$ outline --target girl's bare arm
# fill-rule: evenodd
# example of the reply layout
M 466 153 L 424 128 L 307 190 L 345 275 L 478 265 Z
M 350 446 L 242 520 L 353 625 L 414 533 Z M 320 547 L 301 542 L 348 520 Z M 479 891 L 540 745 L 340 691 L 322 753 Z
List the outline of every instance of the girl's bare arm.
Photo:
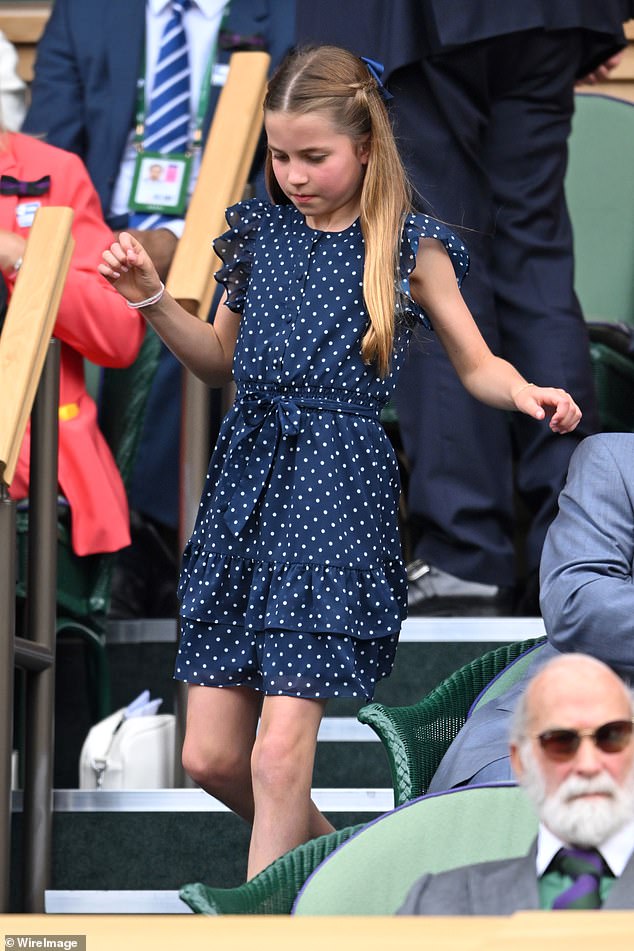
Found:
M 575 428 L 581 417 L 581 412 L 571 396 L 562 389 L 537 386 L 525 380 L 509 362 L 494 355 L 485 342 L 458 288 L 452 264 L 442 242 L 432 238 L 421 239 L 415 268 L 410 281 L 412 295 L 429 316 L 434 328 L 465 388 L 476 398 L 496 408 L 521 411 L 537 419 L 550 415 L 550 428 L 556 432 L 568 432 Z
M 239 317 L 226 306 L 224 294 L 217 309 L 213 325 L 204 321 L 186 311 L 165 291 L 157 303 L 141 308 L 142 314 L 181 363 L 210 387 L 220 387 L 230 380 L 233 356 L 239 328 Z M 139 242 L 130 233 L 122 232 L 119 237 L 103 254 L 103 260 L 97 269 L 129 302 L 134 303 L 153 297 L 160 289 L 161 283 L 153 263 Z

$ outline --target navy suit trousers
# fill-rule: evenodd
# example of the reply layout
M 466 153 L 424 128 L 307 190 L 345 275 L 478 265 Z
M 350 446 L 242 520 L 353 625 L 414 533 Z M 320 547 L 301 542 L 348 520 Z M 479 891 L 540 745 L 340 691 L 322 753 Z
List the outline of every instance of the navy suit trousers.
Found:
M 515 580 L 515 510 L 518 497 L 529 520 L 525 556 L 526 571 L 537 571 L 545 532 L 555 514 L 570 455 L 581 438 L 598 427 L 585 324 L 573 288 L 573 252 L 571 228 L 564 197 L 567 144 L 573 112 L 574 82 L 583 51 L 582 30 L 555 31 L 532 30 L 498 37 L 425 58 L 395 71 L 389 81 L 399 145 L 420 197 L 420 207 L 459 229 L 471 253 L 471 270 L 463 286 L 464 297 L 492 351 L 510 360 L 529 381 L 568 389 L 584 411 L 583 423 L 573 435 L 552 435 L 546 423 L 488 408 L 467 395 L 434 335 L 425 334 L 413 348 L 399 382 L 396 400 L 405 451 L 410 461 L 409 506 L 417 532 L 415 554 L 462 578 L 511 586 Z

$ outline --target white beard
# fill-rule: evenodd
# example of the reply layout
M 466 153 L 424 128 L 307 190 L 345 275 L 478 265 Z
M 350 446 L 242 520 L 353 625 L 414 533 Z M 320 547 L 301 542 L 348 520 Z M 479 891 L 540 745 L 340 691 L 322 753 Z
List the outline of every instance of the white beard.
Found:
M 548 794 L 537 760 L 531 747 L 527 742 L 522 747 L 521 752 L 524 774 L 521 784 L 532 802 L 542 822 L 559 838 L 566 843 L 588 847 L 597 847 L 634 817 L 634 768 L 621 786 L 605 771 L 594 777 L 587 779 L 574 775 L 568 777 L 555 792 Z M 583 795 L 593 793 L 604 794 L 597 798 L 585 799 Z

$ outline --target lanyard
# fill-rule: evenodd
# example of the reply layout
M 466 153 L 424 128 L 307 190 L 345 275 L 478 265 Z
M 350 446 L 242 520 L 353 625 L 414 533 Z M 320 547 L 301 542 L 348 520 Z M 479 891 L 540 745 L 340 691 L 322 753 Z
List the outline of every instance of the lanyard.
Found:
M 230 0 L 226 0 L 219 29 L 216 37 L 204 72 L 199 99 L 194 133 L 190 152 L 201 148 L 202 143 L 202 130 L 210 99 L 211 82 L 214 69 L 216 65 L 218 56 L 218 42 L 220 34 L 225 29 L 230 9 Z M 146 89 L 146 57 L 144 44 L 141 66 L 141 71 L 137 81 L 137 92 L 135 116 L 135 128 L 134 145 L 138 153 L 142 151 L 145 132 L 145 122 L 147 114 Z

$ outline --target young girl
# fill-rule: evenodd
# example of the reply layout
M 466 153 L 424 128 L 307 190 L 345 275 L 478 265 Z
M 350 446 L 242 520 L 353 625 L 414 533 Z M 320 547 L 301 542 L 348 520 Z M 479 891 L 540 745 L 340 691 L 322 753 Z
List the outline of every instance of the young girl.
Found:
M 181 638 L 175 676 L 190 684 L 183 761 L 188 774 L 253 825 L 248 870 L 250 877 L 285 851 L 332 828 L 309 799 L 317 733 L 329 696 L 371 698 L 377 681 L 390 673 L 401 623 L 406 614 L 406 583 L 397 530 L 398 469 L 378 416 L 391 395 L 412 327 L 430 321 L 469 392 L 490 405 L 549 420 L 552 431 L 564 433 L 576 427 L 581 411 L 565 391 L 535 386 L 488 350 L 457 288 L 468 267 L 467 251 L 461 242 L 444 224 L 411 212 L 410 195 L 375 72 L 352 53 L 331 46 L 295 51 L 271 78 L 264 105 L 268 141 L 267 182 L 274 205 L 254 198 L 227 210 L 229 230 L 214 242 L 223 265 L 216 276 L 226 289 L 212 326 L 186 313 L 167 295 L 143 247 L 126 233 L 104 253 L 100 271 L 144 315 L 184 365 L 214 388 L 235 379 L 236 401 L 225 419 L 211 463 L 195 529 L 185 551 L 181 583 Z

